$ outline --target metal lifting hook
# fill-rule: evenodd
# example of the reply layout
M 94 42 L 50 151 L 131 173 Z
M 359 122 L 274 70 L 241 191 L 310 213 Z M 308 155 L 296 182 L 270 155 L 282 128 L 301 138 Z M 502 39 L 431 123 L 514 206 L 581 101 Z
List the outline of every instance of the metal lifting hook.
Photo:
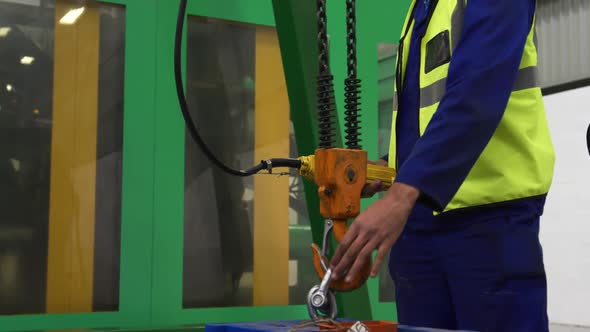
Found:
M 309 317 L 313 319 L 326 318 L 335 319 L 338 313 L 336 300 L 334 292 L 329 289 L 328 284 L 332 272 L 329 268 L 320 285 L 317 285 L 311 288 L 308 294 L 307 300 Z
M 320 249 L 316 244 L 312 244 L 314 260 L 314 266 L 318 275 L 322 276 L 322 280 L 320 284 L 312 287 L 308 293 L 307 302 L 309 314 L 312 319 L 322 318 L 326 317 L 334 320 L 338 314 L 334 291 L 342 291 L 351 290 L 360 286 L 368 277 L 368 269 L 363 270 L 363 276 L 352 283 L 336 283 L 331 280 L 332 270 L 329 268 L 328 257 L 330 253 L 330 237 L 334 232 L 334 222 L 331 220 L 326 220 L 324 224 L 324 231 L 322 239 L 322 248 Z
M 312 247 L 315 253 L 314 256 L 314 264 L 318 270 L 317 256 L 319 259 L 319 268 L 325 273 L 320 285 L 316 285 L 311 288 L 308 294 L 307 299 L 308 311 L 311 319 L 315 319 L 325 317 L 332 319 L 336 318 L 338 312 L 334 292 L 329 288 L 329 284 L 332 273 L 332 271 L 328 266 L 326 257 L 329 255 L 329 237 L 333 230 L 333 222 L 330 220 L 326 220 L 324 226 L 323 242 L 321 252 L 317 245 L 312 244 Z

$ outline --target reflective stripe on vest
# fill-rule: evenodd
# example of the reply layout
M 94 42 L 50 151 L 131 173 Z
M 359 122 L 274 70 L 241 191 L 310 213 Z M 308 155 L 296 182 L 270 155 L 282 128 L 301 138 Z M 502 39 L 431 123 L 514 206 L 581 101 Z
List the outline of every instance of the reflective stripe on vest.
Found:
M 446 92 L 446 77 L 430 85 L 425 87 L 420 90 L 420 108 L 428 107 L 440 102 Z M 512 91 L 514 92 L 532 88 L 540 87 L 538 69 L 537 65 L 520 69 L 517 75 Z M 393 109 L 395 112 L 398 108 L 397 99 L 394 93 L 393 100 Z
M 420 90 L 420 107 L 422 108 L 431 106 L 441 101 L 446 91 L 446 77 Z M 538 75 L 538 71 L 536 66 L 524 68 L 519 70 L 517 77 L 512 90 L 513 92 L 531 88 L 535 88 L 539 87 Z

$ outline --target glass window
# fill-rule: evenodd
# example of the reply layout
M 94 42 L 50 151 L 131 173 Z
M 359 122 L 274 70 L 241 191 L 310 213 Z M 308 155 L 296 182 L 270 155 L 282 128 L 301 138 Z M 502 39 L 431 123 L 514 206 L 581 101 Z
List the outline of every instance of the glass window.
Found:
M 123 116 L 123 62 L 125 19 L 123 7 L 89 1 L 0 1 L 0 171 L 0 314 L 64 313 L 118 309 L 122 126 Z
M 96 213 L 95 236 L 93 305 L 94 311 L 118 311 L 119 295 L 121 207 L 123 147 L 124 75 L 125 51 L 125 7 L 111 4 L 100 4 L 100 11 L 99 78 L 97 127 L 96 178 Z
M 305 295 L 317 280 L 306 277 L 313 276 L 310 245 L 312 239 L 301 180 L 296 176 L 259 175 L 255 177 L 240 178 L 225 174 L 209 162 L 186 132 L 183 304 L 184 308 L 225 306 L 280 305 L 305 303 Z M 200 134 L 219 159 L 235 168 L 247 169 L 265 158 L 297 156 L 293 128 L 289 116 L 289 104 L 276 31 L 271 28 L 189 16 L 188 25 L 187 69 L 187 101 Z
M 397 45 L 389 43 L 378 43 L 378 89 L 379 93 L 378 97 L 379 103 L 378 115 L 379 129 L 379 155 L 383 156 L 389 153 L 389 147 L 391 131 L 394 97 L 394 88 L 396 64 Z M 390 277 L 388 265 L 389 257 L 384 260 L 379 276 L 379 302 L 392 302 L 395 298 L 395 292 L 393 282 Z

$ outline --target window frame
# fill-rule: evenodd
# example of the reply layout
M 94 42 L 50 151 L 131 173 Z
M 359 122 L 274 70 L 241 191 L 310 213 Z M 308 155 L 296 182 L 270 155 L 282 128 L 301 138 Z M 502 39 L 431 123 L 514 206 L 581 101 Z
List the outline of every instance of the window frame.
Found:
M 151 278 L 148 272 L 152 269 L 152 258 L 144 254 L 152 251 L 152 242 L 146 240 L 152 237 L 151 223 L 154 212 L 143 207 L 153 205 L 153 158 L 153 144 L 155 137 L 153 130 L 145 130 L 154 127 L 155 104 L 148 98 L 144 98 L 146 91 L 155 91 L 155 73 L 146 72 L 144 68 L 155 68 L 156 60 L 155 26 L 142 22 L 155 22 L 157 13 L 155 6 L 142 4 L 133 1 L 113 0 L 96 0 L 100 3 L 120 5 L 125 6 L 125 59 L 123 153 L 123 170 L 122 197 L 119 296 L 119 310 L 111 312 L 95 312 L 81 313 L 5 315 L 0 317 L 0 331 L 60 329 L 73 328 L 107 328 L 148 324 L 151 311 L 151 294 L 144 291 L 151 286 Z

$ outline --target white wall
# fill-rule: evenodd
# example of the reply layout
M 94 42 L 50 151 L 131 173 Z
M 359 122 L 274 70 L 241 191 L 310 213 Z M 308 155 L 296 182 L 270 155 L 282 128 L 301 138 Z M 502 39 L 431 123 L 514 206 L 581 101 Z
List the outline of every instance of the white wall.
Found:
M 546 210 L 541 225 L 541 240 L 544 250 L 549 289 L 549 314 L 551 322 L 576 325 L 590 326 L 590 159 L 586 145 L 586 131 L 590 121 L 590 87 L 569 91 L 545 97 L 547 115 L 556 152 L 556 161 L 553 185 L 546 206 Z

